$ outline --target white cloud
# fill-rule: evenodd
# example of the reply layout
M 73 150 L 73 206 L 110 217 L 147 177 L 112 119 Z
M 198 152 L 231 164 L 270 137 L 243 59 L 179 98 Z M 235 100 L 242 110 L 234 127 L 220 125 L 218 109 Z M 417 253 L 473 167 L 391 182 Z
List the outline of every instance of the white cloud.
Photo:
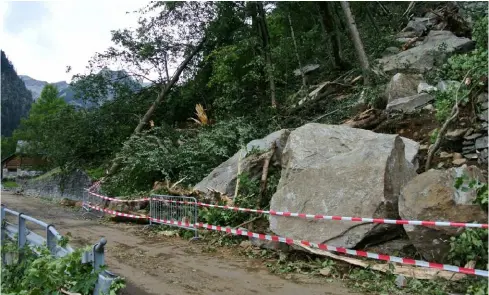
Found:
M 8 32 L 2 27 L 0 33 L 0 47 L 4 50 L 19 74 L 28 75 L 36 79 L 51 82 L 63 80 L 69 81 L 73 74 L 85 72 L 90 58 L 97 52 L 102 52 L 112 44 L 110 31 L 116 29 L 136 27 L 138 14 L 126 14 L 127 11 L 134 11 L 144 6 L 148 1 L 109 1 L 105 0 L 97 1 L 71 1 L 44 2 L 50 14 L 37 24 L 16 34 Z M 0 7 L 0 15 L 3 20 L 8 10 L 6 2 L 1 2 Z M 72 67 L 71 73 L 64 73 L 68 65 Z

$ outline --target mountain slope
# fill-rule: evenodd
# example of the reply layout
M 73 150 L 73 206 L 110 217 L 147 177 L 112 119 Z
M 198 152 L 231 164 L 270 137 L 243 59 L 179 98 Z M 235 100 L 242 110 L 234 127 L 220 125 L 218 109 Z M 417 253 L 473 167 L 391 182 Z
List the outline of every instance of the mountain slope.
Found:
M 33 101 L 31 92 L 26 87 L 24 83 L 17 74 L 12 63 L 8 59 L 3 50 L 1 52 L 1 128 L 1 135 L 6 136 L 10 136 L 15 128 L 17 128 L 20 122 L 20 119 L 27 116 Z
M 87 107 L 95 105 L 90 102 L 84 100 L 80 98 L 75 98 L 74 92 L 72 88 L 68 83 L 64 81 L 59 81 L 61 82 L 51 83 L 58 88 L 59 96 L 63 98 L 68 104 L 80 107 Z M 109 80 L 113 81 L 117 81 L 120 83 L 127 83 L 128 85 L 132 85 L 132 89 L 136 91 L 137 90 L 145 86 L 139 83 L 131 78 L 125 71 L 114 71 L 104 68 L 98 73 L 105 76 Z M 19 77 L 23 80 L 27 89 L 31 91 L 34 100 L 40 97 L 41 92 L 44 87 L 48 82 L 40 80 L 35 79 L 26 75 L 20 75 Z M 106 100 L 110 100 L 114 98 L 114 93 L 113 89 L 109 89 L 108 96 Z

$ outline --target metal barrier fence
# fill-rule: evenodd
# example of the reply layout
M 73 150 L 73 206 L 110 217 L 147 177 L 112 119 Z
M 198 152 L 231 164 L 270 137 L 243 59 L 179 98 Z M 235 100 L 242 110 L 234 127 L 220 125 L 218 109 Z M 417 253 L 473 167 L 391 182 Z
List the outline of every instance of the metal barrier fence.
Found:
M 75 251 L 68 245 L 63 247 L 57 244 L 62 238 L 53 225 L 7 208 L 2 203 L 0 212 L 1 224 L 0 244 L 3 246 L 7 237 L 13 240 L 17 239 L 18 250 L 28 245 L 36 251 L 35 248 L 46 245 L 53 256 L 58 257 L 65 256 Z M 93 246 L 91 251 L 83 253 L 82 258 L 82 263 L 90 263 L 93 267 L 93 271 L 98 271 L 105 264 L 104 259 L 104 248 L 107 242 L 105 238 L 101 238 L 100 242 Z M 118 276 L 104 269 L 99 275 L 94 290 L 93 295 L 97 295 L 108 294 L 112 283 Z M 28 229 L 26 223 L 27 221 L 31 222 L 45 229 L 45 238 Z M 7 253 L 2 250 L 2 263 L 9 264 L 18 262 L 7 258 Z M 7 222 L 6 212 L 17 217 L 18 223 L 14 224 Z M 22 255 L 18 255 L 18 259 L 22 259 Z
M 154 195 L 150 195 L 150 224 L 157 223 L 152 219 L 164 220 L 178 222 L 183 222 L 189 224 L 194 224 L 198 222 L 198 207 L 196 198 L 192 197 L 182 196 Z M 194 231 L 194 239 L 198 239 L 198 227 L 190 227 L 182 225 L 180 226 L 175 224 L 171 225 Z
M 82 208 L 82 210 L 87 211 L 81 215 L 90 214 L 100 218 L 104 216 L 106 214 L 102 211 L 92 209 L 89 205 L 105 208 L 107 201 L 102 198 L 99 197 L 90 193 L 89 189 L 85 189 L 83 193 Z

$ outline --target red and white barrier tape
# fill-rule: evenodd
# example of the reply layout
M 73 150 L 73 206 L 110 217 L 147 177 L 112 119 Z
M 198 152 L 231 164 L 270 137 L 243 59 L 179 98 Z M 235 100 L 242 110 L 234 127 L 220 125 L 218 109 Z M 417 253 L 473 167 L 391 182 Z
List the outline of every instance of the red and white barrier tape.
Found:
M 489 224 L 470 223 L 443 221 L 429 221 L 407 220 L 399 220 L 379 218 L 348 217 L 340 216 L 332 216 L 316 214 L 295 213 L 270 210 L 265 210 L 245 208 L 235 207 L 224 205 L 217 205 L 198 202 L 179 201 L 163 199 L 157 199 L 153 198 L 153 200 L 171 203 L 190 205 L 196 204 L 202 207 L 214 208 L 251 213 L 266 214 L 275 216 L 294 217 L 307 219 L 326 220 L 343 221 L 388 224 L 427 226 L 459 227 L 478 228 L 489 228 Z M 89 191 L 89 193 L 100 198 L 117 202 L 130 202 L 147 201 L 151 199 L 147 197 L 135 200 L 123 200 L 105 196 Z
M 123 213 L 86 204 L 87 206 L 97 210 L 102 211 L 119 216 L 131 217 L 141 219 L 145 218 L 152 221 L 165 224 L 189 227 L 195 227 L 224 232 L 235 235 L 246 236 L 262 240 L 275 241 L 290 244 L 299 243 L 303 245 L 327 251 L 342 253 L 357 256 L 409 265 L 413 265 L 421 267 L 437 269 L 466 274 L 487 277 L 489 277 L 488 271 L 470 268 L 467 268 L 444 264 L 434 263 L 425 261 L 380 254 L 357 250 L 353 250 L 341 247 L 336 247 L 325 244 L 317 243 L 313 243 L 308 241 L 298 240 L 272 235 L 260 234 L 238 229 L 201 223 L 192 224 L 187 222 L 167 220 L 158 219 L 145 216 L 141 216 Z

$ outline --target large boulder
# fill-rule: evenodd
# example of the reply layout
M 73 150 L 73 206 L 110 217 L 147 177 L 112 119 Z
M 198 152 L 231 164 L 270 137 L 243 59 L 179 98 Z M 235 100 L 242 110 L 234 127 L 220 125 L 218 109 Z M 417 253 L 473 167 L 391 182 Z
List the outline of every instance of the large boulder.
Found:
M 383 71 L 389 73 L 401 72 L 405 70 L 415 71 L 419 73 L 423 73 L 430 70 L 435 66 L 435 60 L 445 53 L 449 54 L 457 52 L 466 52 L 472 50 L 475 46 L 475 42 L 467 38 L 455 36 L 451 31 L 438 31 L 432 30 L 421 44 L 417 46 L 399 53 L 395 55 L 387 56 L 377 60 Z
M 278 188 L 271 201 L 270 210 L 329 215 L 387 218 L 394 218 L 398 216 L 397 202 L 401 187 L 416 175 L 413 165 L 407 161 L 414 161 L 419 145 L 409 140 L 405 140 L 410 147 L 409 159 L 406 158 L 405 145 L 400 137 L 396 135 L 379 134 L 366 130 L 339 125 L 325 125 L 313 123 L 305 125 L 291 132 L 282 155 L 282 173 Z M 375 236 L 381 242 L 393 232 L 391 226 L 368 223 L 355 223 L 320 220 L 308 220 L 275 216 L 270 216 L 270 229 L 278 235 L 315 242 L 325 242 L 331 245 L 352 248 Z
M 430 102 L 434 100 L 434 97 L 429 94 L 425 93 L 422 93 L 411 96 L 399 98 L 389 102 L 385 109 L 388 111 L 399 111 L 405 113 L 412 113 L 426 105 Z
M 466 192 L 455 188 L 455 180 L 465 174 L 472 178 L 478 178 L 481 182 L 485 181 L 480 170 L 474 166 L 469 167 L 465 166 L 443 170 L 430 170 L 415 177 L 401 190 L 399 201 L 399 213 L 402 219 L 465 222 L 473 222 L 486 223 L 488 216 L 479 205 L 472 204 L 477 194 L 472 190 Z M 441 263 L 446 262 L 446 257 L 450 249 L 450 237 L 460 234 L 464 228 L 450 227 L 432 227 L 404 225 L 404 229 L 419 253 L 427 260 Z
M 387 102 L 391 102 L 397 99 L 412 96 L 417 94 L 417 90 L 418 86 L 422 80 L 422 76 L 420 75 L 408 74 L 398 73 L 392 77 L 386 89 L 385 94 L 386 99 L 387 97 Z
M 200 191 L 206 193 L 211 189 L 230 196 L 234 195 L 238 173 L 238 167 L 241 157 L 240 172 L 248 172 L 255 176 L 261 173 L 262 162 L 260 156 L 271 150 L 273 144 L 276 143 L 276 149 L 272 161 L 280 164 L 282 151 L 285 145 L 290 132 L 287 128 L 272 133 L 262 139 L 254 140 L 248 143 L 247 146 L 239 151 L 229 159 L 217 167 L 207 176 L 201 181 L 195 185 L 194 190 Z

